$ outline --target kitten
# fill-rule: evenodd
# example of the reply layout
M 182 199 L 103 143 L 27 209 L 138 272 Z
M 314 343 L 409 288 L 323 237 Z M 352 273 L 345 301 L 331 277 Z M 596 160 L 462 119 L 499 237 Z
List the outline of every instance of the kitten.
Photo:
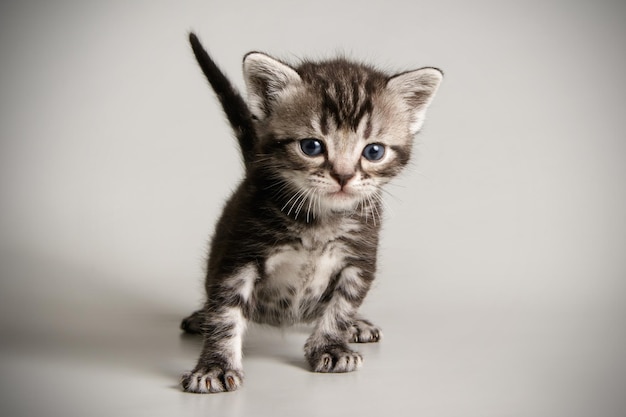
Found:
M 348 343 L 378 342 L 381 337 L 380 329 L 357 314 L 375 276 L 382 205 L 381 187 L 400 172 L 410 159 L 413 136 L 421 129 L 425 114 L 442 78 L 442 72 L 434 68 L 424 68 L 390 76 L 369 66 L 350 62 L 342 58 L 320 62 L 305 61 L 297 66 L 290 66 L 263 53 L 251 52 L 244 57 L 243 69 L 248 92 L 247 104 L 215 64 L 192 32 L 190 42 L 199 64 L 216 93 L 237 136 L 245 165 L 245 177 L 225 206 L 215 230 L 209 256 L 206 280 L 207 301 L 203 308 L 184 320 L 180 326 L 187 332 L 203 334 L 204 344 L 196 367 L 181 378 L 184 391 L 203 393 L 237 390 L 242 384 L 242 338 L 249 321 L 281 326 L 304 322 L 314 324 L 314 329 L 304 347 L 305 357 L 314 372 L 350 372 L 362 365 L 362 356 L 350 348 Z

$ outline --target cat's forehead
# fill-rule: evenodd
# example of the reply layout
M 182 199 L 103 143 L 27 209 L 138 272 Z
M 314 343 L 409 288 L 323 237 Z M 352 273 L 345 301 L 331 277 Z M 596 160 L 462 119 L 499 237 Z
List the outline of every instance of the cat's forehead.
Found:
M 351 86 L 355 83 L 363 83 L 368 82 L 383 88 L 388 78 L 388 75 L 367 64 L 352 61 L 342 58 L 338 58 L 329 60 L 316 62 L 314 61 L 303 61 L 296 69 L 304 82 L 313 84 L 336 83 L 342 83 L 347 86 Z
M 384 90 L 388 78 L 385 74 L 366 65 L 352 62 L 342 59 L 338 59 L 316 63 L 307 62 L 298 67 L 297 70 L 309 92 L 318 104 L 319 125 L 323 133 L 327 133 L 330 128 L 348 128 L 354 131 L 374 110 L 377 98 Z

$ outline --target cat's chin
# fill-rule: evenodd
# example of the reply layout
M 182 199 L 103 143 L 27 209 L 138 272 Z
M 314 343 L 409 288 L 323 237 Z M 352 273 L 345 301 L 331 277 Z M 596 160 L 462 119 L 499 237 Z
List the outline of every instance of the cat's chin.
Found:
M 324 199 L 324 205 L 327 210 L 334 212 L 341 212 L 354 210 L 358 206 L 360 199 L 356 195 L 340 191 L 332 193 L 326 195 Z

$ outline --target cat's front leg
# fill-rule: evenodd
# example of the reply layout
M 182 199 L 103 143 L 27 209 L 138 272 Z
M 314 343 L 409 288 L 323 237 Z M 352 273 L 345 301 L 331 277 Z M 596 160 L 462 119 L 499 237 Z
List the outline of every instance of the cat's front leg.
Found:
M 180 380 L 184 391 L 198 393 L 214 393 L 237 390 L 242 384 L 243 380 L 242 355 L 242 341 L 247 321 L 244 317 L 240 307 L 214 307 L 206 306 L 209 311 L 205 312 L 206 319 L 202 329 L 204 340 L 203 348 L 195 368 L 190 372 L 185 373 Z
M 243 384 L 242 345 L 244 333 L 247 326 L 247 320 L 245 312 L 249 307 L 252 284 L 256 278 L 253 268 L 242 268 L 237 275 L 223 279 L 221 284 L 213 287 L 203 311 L 200 315 L 205 318 L 200 328 L 204 338 L 202 351 L 194 369 L 184 374 L 181 379 L 181 385 L 185 391 L 197 393 L 216 393 L 236 390 Z
M 308 339 L 305 345 L 305 356 L 312 370 L 316 372 L 349 372 L 354 371 L 361 367 L 363 360 L 361 354 L 350 349 L 348 345 L 357 310 L 369 289 L 372 278 L 370 274 L 355 267 L 346 267 L 340 274 L 330 300 L 322 316 L 317 323 L 313 333 Z

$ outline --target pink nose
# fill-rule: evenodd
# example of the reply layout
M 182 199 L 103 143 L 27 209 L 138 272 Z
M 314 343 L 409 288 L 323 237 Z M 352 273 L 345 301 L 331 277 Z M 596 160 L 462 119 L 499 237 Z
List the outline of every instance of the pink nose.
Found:
M 336 180 L 341 187 L 342 188 L 348 183 L 350 179 L 354 177 L 354 173 L 345 174 L 341 173 L 337 173 L 333 171 L 331 171 L 330 175 Z

